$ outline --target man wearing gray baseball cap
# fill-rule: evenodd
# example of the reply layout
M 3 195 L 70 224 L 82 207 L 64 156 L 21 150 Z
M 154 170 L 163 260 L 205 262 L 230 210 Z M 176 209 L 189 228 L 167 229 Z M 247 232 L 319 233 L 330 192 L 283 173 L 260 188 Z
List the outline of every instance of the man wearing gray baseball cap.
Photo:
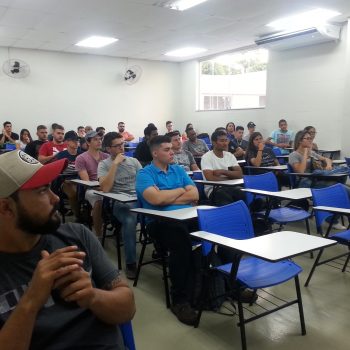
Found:
M 0 156 L 0 339 L 1 349 L 45 349 L 49 348 L 70 349 L 125 349 L 117 324 L 131 320 L 135 311 L 135 307 L 132 290 L 120 279 L 119 272 L 109 260 L 95 236 L 81 224 L 61 224 L 57 209 L 59 199 L 50 189 L 50 183 L 62 172 L 66 165 L 66 159 L 43 165 L 22 151 L 13 151 Z

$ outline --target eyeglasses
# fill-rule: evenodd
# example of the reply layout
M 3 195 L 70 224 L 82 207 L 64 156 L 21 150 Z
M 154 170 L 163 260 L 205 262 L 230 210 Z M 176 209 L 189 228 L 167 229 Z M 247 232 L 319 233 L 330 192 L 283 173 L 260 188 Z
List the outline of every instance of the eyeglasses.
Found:
M 114 145 L 109 146 L 112 148 L 122 148 L 124 146 L 125 142 L 122 142 L 122 143 Z

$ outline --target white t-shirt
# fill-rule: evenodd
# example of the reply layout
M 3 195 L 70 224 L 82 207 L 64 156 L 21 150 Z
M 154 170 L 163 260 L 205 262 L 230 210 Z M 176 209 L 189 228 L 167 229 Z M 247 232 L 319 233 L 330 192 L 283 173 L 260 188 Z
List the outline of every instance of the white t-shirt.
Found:
M 223 154 L 223 158 L 220 158 L 215 155 L 213 151 L 209 151 L 202 156 L 201 163 L 201 167 L 202 171 L 207 170 L 228 170 L 228 168 L 232 167 L 239 166 L 239 164 L 235 156 L 229 152 L 224 151 Z M 209 198 L 210 195 L 213 189 L 213 186 L 205 186 L 204 190 L 207 197 Z M 204 174 L 203 172 L 203 175 L 205 178 Z

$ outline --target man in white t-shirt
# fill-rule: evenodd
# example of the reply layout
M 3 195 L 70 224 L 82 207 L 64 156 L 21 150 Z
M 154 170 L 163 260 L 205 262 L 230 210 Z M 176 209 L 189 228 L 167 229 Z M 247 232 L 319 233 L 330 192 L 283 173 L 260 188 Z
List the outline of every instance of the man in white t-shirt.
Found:
M 212 181 L 221 181 L 233 179 L 241 179 L 243 175 L 240 167 L 234 155 L 227 151 L 229 141 L 227 134 L 224 130 L 218 130 L 212 134 L 211 138 L 213 150 L 204 154 L 201 161 L 201 167 L 205 179 Z M 244 200 L 244 194 L 241 190 L 241 186 L 226 186 L 215 189 L 215 194 L 213 191 L 213 186 L 205 186 L 205 192 L 207 197 L 211 200 L 214 205 L 221 206 L 240 200 Z

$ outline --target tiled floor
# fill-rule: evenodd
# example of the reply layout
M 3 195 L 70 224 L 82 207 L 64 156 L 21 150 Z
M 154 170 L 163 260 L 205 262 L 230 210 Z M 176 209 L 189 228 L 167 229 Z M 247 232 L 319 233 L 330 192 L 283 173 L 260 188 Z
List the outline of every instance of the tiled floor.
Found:
M 313 278 L 308 288 L 303 286 L 313 262 L 308 255 L 295 258 L 296 262 L 303 267 L 303 271 L 300 276 L 307 332 L 306 336 L 301 336 L 298 310 L 296 305 L 290 307 L 246 325 L 247 344 L 249 350 L 281 349 L 288 350 L 316 349 L 321 350 L 342 350 L 348 348 L 350 323 L 350 267 L 346 273 L 325 265 L 317 268 Z M 240 349 L 240 334 L 237 325 L 237 316 L 225 316 L 211 312 L 204 312 L 198 329 L 181 324 L 165 306 L 164 293 L 160 267 L 155 265 L 144 266 L 138 285 L 134 290 L 137 307 L 137 312 L 133 321 L 134 334 L 138 350 L 170 350 L 174 349 L 191 350 L 201 349 L 206 350 L 213 349 L 217 350 Z M 294 282 L 290 280 L 287 284 L 271 289 L 279 295 L 294 297 Z M 115 260 L 116 252 L 113 241 L 109 240 L 105 246 L 111 257 Z M 304 225 L 297 224 L 286 229 L 304 232 Z M 345 248 L 339 247 L 332 247 L 327 250 L 327 255 L 334 251 L 338 252 Z M 258 303 L 264 304 L 263 299 L 259 298 Z M 311 227 L 315 233 L 313 221 Z M 152 248 L 148 250 L 149 254 Z

